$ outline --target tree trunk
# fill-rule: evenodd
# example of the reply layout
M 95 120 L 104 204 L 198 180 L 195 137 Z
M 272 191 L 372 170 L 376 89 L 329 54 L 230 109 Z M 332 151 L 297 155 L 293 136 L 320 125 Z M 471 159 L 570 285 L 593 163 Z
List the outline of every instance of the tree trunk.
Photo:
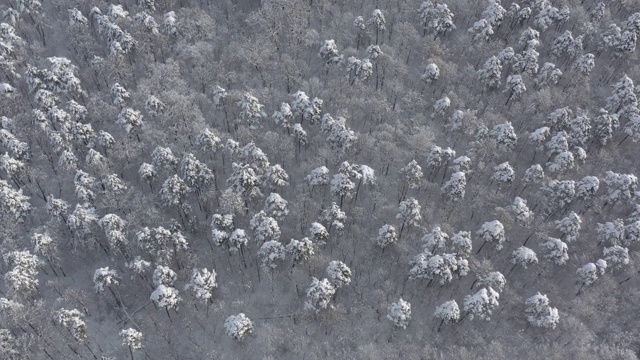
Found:
M 481 246 L 477 252 L 475 253 L 477 254 L 481 251 L 484 246 L 486 245 L 487 241 L 485 241 Z

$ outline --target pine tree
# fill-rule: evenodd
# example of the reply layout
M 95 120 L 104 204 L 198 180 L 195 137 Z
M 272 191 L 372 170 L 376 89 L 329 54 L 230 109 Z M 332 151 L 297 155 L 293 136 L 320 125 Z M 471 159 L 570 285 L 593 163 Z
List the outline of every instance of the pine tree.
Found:
M 253 332 L 254 328 L 253 322 L 243 313 L 238 313 L 240 314 L 230 316 L 225 320 L 224 325 L 226 333 L 230 337 L 235 340 L 241 341 L 249 334 Z
M 386 224 L 379 229 L 378 234 L 377 241 L 377 245 L 384 249 L 385 247 L 398 241 L 398 234 L 395 228 L 392 225 Z
M 319 280 L 313 276 L 311 284 L 307 291 L 307 297 L 308 299 L 305 303 L 305 309 L 309 311 L 313 311 L 316 313 L 327 308 L 334 295 L 336 290 L 332 284 L 326 279 Z
M 261 258 L 262 264 L 262 268 L 268 271 L 277 268 L 277 261 L 283 261 L 285 258 L 285 248 L 280 242 L 273 240 L 264 242 L 260 248 L 257 255 Z
M 294 265 L 303 261 L 309 260 L 315 253 L 314 248 L 312 241 L 305 237 L 300 240 L 291 239 L 289 243 L 285 248 L 286 251 L 292 255 L 293 259 Z
M 393 303 L 389 306 L 388 311 L 387 318 L 393 322 L 396 327 L 401 327 L 405 330 L 408 325 L 411 318 L 411 304 L 401 298 L 397 302 Z
M 340 261 L 334 260 L 329 263 L 326 270 L 328 277 L 333 283 L 335 288 L 338 289 L 342 287 L 351 283 L 352 275 L 351 271 L 346 264 Z
M 498 88 L 501 84 L 502 64 L 500 60 L 495 56 L 493 56 L 486 61 L 481 69 L 476 72 L 480 80 L 487 88 L 492 89 Z
M 213 293 L 214 289 L 218 287 L 217 279 L 217 275 L 215 270 L 210 271 L 205 268 L 200 269 L 194 268 L 192 274 L 191 278 L 190 283 L 185 286 L 185 291 L 190 289 L 193 291 L 196 298 L 202 300 L 203 302 L 212 301 Z
M 460 310 L 456 301 L 455 300 L 451 300 L 442 304 L 437 307 L 434 313 L 434 317 L 441 319 L 440 325 L 438 327 L 438 331 L 440 331 L 441 327 L 444 323 L 454 323 L 460 321 Z
M 515 265 L 513 266 L 519 265 L 526 269 L 528 265 L 538 264 L 538 259 L 536 253 L 532 249 L 522 246 L 521 246 L 512 253 L 511 263 Z
M 545 258 L 552 261 L 558 265 L 564 265 L 569 258 L 568 253 L 568 248 L 567 244 L 560 240 L 556 238 L 548 237 L 546 242 L 543 245 L 547 251 Z
M 492 310 L 498 306 L 499 294 L 490 287 L 488 288 L 483 288 L 473 295 L 469 295 L 465 297 L 463 307 L 464 311 L 468 312 L 469 318 L 472 320 L 477 317 L 480 319 L 489 321 Z
M 489 222 L 485 222 L 481 227 L 476 233 L 484 242 L 478 251 L 478 253 L 487 242 L 496 243 L 496 250 L 500 251 L 503 247 L 503 245 L 506 241 L 504 227 L 502 223 L 498 220 L 494 220 Z
M 537 327 L 545 327 L 554 329 L 559 321 L 558 309 L 550 306 L 549 301 L 546 295 L 543 295 L 538 292 L 537 294 L 527 299 L 525 302 L 526 307 L 525 312 L 529 323 Z

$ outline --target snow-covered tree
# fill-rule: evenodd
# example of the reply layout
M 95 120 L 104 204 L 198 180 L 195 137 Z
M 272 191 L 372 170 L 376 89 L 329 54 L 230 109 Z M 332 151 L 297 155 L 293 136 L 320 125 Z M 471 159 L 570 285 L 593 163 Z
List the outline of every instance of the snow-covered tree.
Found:
M 142 180 L 146 181 L 147 183 L 151 184 L 152 182 L 156 177 L 157 173 L 154 166 L 150 164 L 146 163 L 144 163 L 139 167 L 138 172 L 138 174 Z
M 637 220 L 625 225 L 624 233 L 625 231 L 625 237 L 622 242 L 625 246 L 635 243 L 640 241 L 640 220 Z
M 452 174 L 450 179 L 441 187 L 441 192 L 449 197 L 450 201 L 456 202 L 460 200 L 464 197 L 465 193 L 466 184 L 466 177 L 465 172 L 459 171 Z
M 506 183 L 510 185 L 513 181 L 515 172 L 511 166 L 508 162 L 504 162 L 494 167 L 494 173 L 492 179 L 497 181 L 500 184 Z
M 4 279 L 6 284 L 9 289 L 11 294 L 15 294 L 25 296 L 31 295 L 37 291 L 37 286 L 39 282 L 37 278 L 39 268 L 42 264 L 41 260 L 35 255 L 31 254 L 28 250 L 22 251 L 12 251 L 5 254 L 3 258 L 7 266 L 13 268 L 5 274 Z
M 20 352 L 14 348 L 17 346 L 17 340 L 10 330 L 2 328 L 4 329 L 0 329 L 0 356 L 5 359 L 10 360 L 15 360 L 20 359 Z
M 378 234 L 377 241 L 377 245 L 384 249 L 385 247 L 398 241 L 398 234 L 395 228 L 392 225 L 386 224 L 379 229 Z
M 109 269 L 109 267 L 100 268 L 96 269 L 94 273 L 93 278 L 94 285 L 96 292 L 101 293 L 105 290 L 105 287 L 110 287 L 110 286 L 119 284 L 120 277 L 115 270 Z
M 607 267 L 607 264 L 605 260 L 600 259 L 595 263 L 589 263 L 579 268 L 576 272 L 578 276 L 579 280 L 582 284 L 582 287 L 591 285 L 597 280 L 599 275 L 604 275 Z
M 493 56 L 486 61 L 481 69 L 477 71 L 477 75 L 480 80 L 487 88 L 492 89 L 497 88 L 501 85 L 502 67 L 502 62 L 495 56 Z
M 83 204 L 77 204 L 73 212 L 69 216 L 67 220 L 67 224 L 73 233 L 74 232 L 77 236 L 82 237 L 87 234 L 91 231 L 91 224 L 98 221 L 98 218 L 96 213 L 96 209 L 87 203 Z
M 170 206 L 179 206 L 183 203 L 189 189 L 186 183 L 177 175 L 173 175 L 166 180 L 163 184 L 160 190 L 160 195 L 165 205 Z
M 132 270 L 138 274 L 143 274 L 147 272 L 147 271 L 151 269 L 151 262 L 144 260 L 139 256 L 136 256 L 131 262 L 127 262 L 125 265 L 127 268 Z
M 241 163 L 239 164 L 234 162 L 232 165 L 232 173 L 227 180 L 227 183 L 230 189 L 237 194 L 250 198 L 255 198 L 263 196 L 259 188 L 260 181 L 254 169 L 250 165 Z
M 271 193 L 265 200 L 264 210 L 268 216 L 270 216 L 279 221 L 281 221 L 289 213 L 288 206 L 288 202 L 282 198 L 279 194 L 275 193 Z
M 344 263 L 340 261 L 335 260 L 330 262 L 326 270 L 329 278 L 333 283 L 335 288 L 338 289 L 342 287 L 351 283 L 352 273 L 348 266 Z
M 329 226 L 329 230 L 334 227 L 336 230 L 340 230 L 344 229 L 344 222 L 347 220 L 346 213 L 340 209 L 340 208 L 335 202 L 331 202 L 333 203 L 327 208 L 323 210 L 319 219 L 330 225 Z
M 561 173 L 573 168 L 575 165 L 575 159 L 574 154 L 568 151 L 564 151 L 555 155 L 552 161 L 547 163 L 547 167 L 549 171 L 553 173 L 557 172 Z
M 322 123 L 321 127 L 322 131 L 328 134 L 327 141 L 333 149 L 340 150 L 343 154 L 352 148 L 353 148 L 358 137 L 355 132 L 348 128 L 346 124 L 346 119 L 343 117 L 339 117 L 334 119 L 328 114 L 324 114 L 321 121 Z
M 418 202 L 415 198 L 411 197 L 399 203 L 399 211 L 395 218 L 402 220 L 402 228 L 406 225 L 413 226 L 417 226 L 422 219 L 420 212 L 421 211 L 421 207 Z M 402 229 L 401 229 L 400 233 L 402 233 Z
M 203 129 L 198 135 L 196 142 L 200 147 L 201 151 L 208 153 L 216 153 L 219 149 L 223 148 L 224 144 L 218 135 L 207 128 Z
M 456 255 L 463 258 L 467 258 L 471 254 L 472 246 L 471 233 L 467 231 L 459 231 L 451 236 L 451 241 L 453 248 L 456 253 Z
M 122 109 L 118 116 L 116 123 L 123 127 L 126 132 L 129 133 L 135 129 L 141 128 L 144 124 L 143 119 L 143 115 L 138 111 L 127 107 Z
M 485 242 L 482 246 L 488 242 L 496 244 L 496 250 L 500 251 L 503 247 L 503 245 L 506 241 L 505 234 L 505 230 L 503 224 L 498 220 L 494 220 L 489 222 L 485 222 L 481 227 L 476 233 Z M 478 252 L 483 248 L 481 247 Z
M 539 43 L 539 39 L 540 35 L 539 31 L 535 30 L 529 27 L 523 31 L 519 39 L 519 45 L 525 49 L 530 48 L 535 48 Z
M 430 149 L 429 154 L 427 158 L 427 162 L 428 166 L 434 170 L 436 170 L 447 163 L 450 160 L 454 158 L 456 154 L 454 150 L 448 147 L 444 149 L 434 144 Z
M 539 87 L 543 87 L 547 85 L 555 85 L 559 82 L 560 78 L 563 74 L 561 70 L 557 68 L 555 64 L 546 61 L 540 69 L 537 76 L 534 80 L 534 84 Z
M 582 221 L 579 215 L 572 211 L 567 216 L 560 220 L 555 221 L 555 228 L 563 233 L 564 240 L 569 243 L 577 240 L 579 236 L 579 230 L 581 229 L 581 225 Z
M 506 88 L 503 92 L 509 94 L 507 101 L 508 103 L 512 99 L 516 100 L 520 98 L 524 93 L 527 90 L 521 75 L 510 75 L 506 81 Z
M 307 297 L 308 299 L 305 303 L 305 309 L 311 311 L 318 312 L 328 307 L 330 302 L 334 295 L 336 290 L 334 286 L 326 278 L 319 280 L 313 276 L 311 284 L 307 291 Z
M 298 147 L 303 146 L 307 144 L 308 142 L 308 135 L 306 131 L 303 128 L 301 124 L 294 124 L 292 128 L 293 130 L 292 136 L 294 136 L 294 137 L 298 143 Z
M 514 212 L 515 216 L 517 222 L 524 226 L 528 226 L 531 222 L 533 220 L 534 214 L 527 206 L 527 201 L 519 197 L 515 197 L 514 201 L 511 206 L 511 210 Z
M 463 303 L 463 310 L 468 312 L 469 318 L 472 320 L 477 317 L 480 319 L 489 321 L 492 310 L 498 306 L 499 294 L 490 287 L 488 288 L 483 288 L 474 294 L 466 296 Z
M 572 66 L 575 69 L 585 75 L 589 75 L 595 66 L 595 55 L 591 54 L 592 53 L 588 53 L 580 56 L 576 59 Z
M 530 133 L 529 138 L 529 139 L 532 143 L 536 145 L 536 150 L 538 151 L 542 151 L 544 147 L 544 144 L 546 140 L 550 135 L 550 128 L 545 126 L 543 126 Z
M 241 161 L 250 165 L 254 169 L 257 174 L 263 174 L 269 169 L 270 165 L 269 159 L 262 149 L 255 145 L 256 144 L 252 141 L 240 149 L 239 153 L 239 157 Z
M 603 255 L 604 253 L 604 259 L 607 264 L 611 265 L 612 269 L 615 270 L 622 268 L 624 265 L 628 265 L 630 260 L 628 252 L 628 248 L 617 245 L 613 245 L 612 247 L 604 248 Z
M 111 88 L 111 95 L 114 106 L 115 105 L 121 108 L 125 106 L 126 102 L 130 97 L 129 93 L 123 86 L 116 82 Z
M 551 207 L 562 208 L 567 206 L 574 199 L 575 195 L 575 181 L 571 180 L 551 180 L 542 186 L 541 191 L 546 197 Z
M 455 257 L 455 254 L 442 254 L 432 255 L 427 252 L 422 252 L 415 257 L 411 262 L 411 268 L 409 272 L 409 279 L 421 279 L 434 280 L 435 277 L 440 277 L 439 283 L 443 285 L 453 280 L 454 274 L 458 274 L 462 276 L 466 275 L 466 267 L 463 272 L 459 272 L 459 263 L 464 266 L 467 259 L 459 259 Z
M 432 254 L 446 250 L 447 246 L 447 242 L 449 241 L 449 235 L 443 232 L 439 226 L 435 226 L 432 231 L 423 236 L 421 240 L 424 242 L 423 248 L 425 252 Z
M 166 13 L 165 13 L 163 17 L 163 24 L 164 30 L 167 34 L 172 36 L 176 36 L 178 32 L 176 14 L 174 11 L 170 11 Z
M 576 197 L 582 199 L 586 201 L 593 199 L 600 186 L 600 182 L 598 178 L 594 176 L 586 176 L 576 183 Z
M 431 63 L 427 65 L 424 73 L 421 77 L 422 80 L 429 84 L 434 82 L 439 79 L 440 73 L 439 69 L 437 65 L 433 63 Z
M 158 307 L 167 309 L 173 308 L 177 309 L 179 303 L 182 299 L 179 295 L 179 291 L 171 286 L 165 286 L 164 284 L 160 284 L 151 294 L 150 299 L 155 302 Z
M 453 22 L 454 14 L 449 9 L 447 5 L 443 3 L 435 3 L 431 1 L 424 1 L 419 8 L 418 12 L 425 34 L 428 29 L 433 29 L 436 35 L 445 34 L 456 29 L 456 27 Z
M 62 308 L 54 313 L 54 321 L 58 324 L 68 329 L 71 333 L 74 338 L 79 342 L 84 342 L 87 338 L 87 328 L 86 324 L 83 319 L 83 314 L 79 310 L 75 309 L 69 310 Z
M 539 57 L 539 53 L 533 48 L 528 48 L 520 54 L 516 54 L 513 61 L 512 70 L 516 73 L 521 73 L 527 75 L 532 76 L 538 72 L 539 66 L 538 61 Z M 525 91 L 525 89 L 521 91 Z M 509 82 L 506 83 L 509 84 Z M 524 86 L 524 84 L 521 85 Z
M 334 174 L 331 183 L 331 190 L 332 194 L 340 199 L 340 206 L 342 206 L 343 200 L 345 197 L 349 198 L 353 196 L 356 186 L 354 182 L 345 174 L 340 173 L 338 174 Z
M 69 208 L 69 204 L 65 200 L 61 199 L 54 198 L 53 194 L 50 194 L 47 198 L 47 203 L 46 207 L 48 215 L 64 220 Z
M 385 18 L 381 10 L 379 9 L 374 9 L 372 13 L 372 17 L 367 21 L 368 24 L 373 26 L 376 30 L 376 39 L 375 43 L 378 44 L 378 40 L 379 32 L 380 30 L 384 31 L 386 28 L 385 26 L 386 22 Z
M 306 176 L 306 179 L 312 187 L 319 186 L 328 185 L 330 181 L 329 174 L 329 169 L 323 165 L 312 170 L 309 175 Z
M 411 304 L 401 298 L 397 302 L 393 303 L 388 307 L 388 311 L 387 318 L 393 322 L 396 327 L 402 327 L 404 330 L 407 327 L 411 318 Z
M 191 153 L 185 153 L 179 164 L 179 168 L 178 169 L 180 177 L 184 180 L 187 186 L 193 188 L 198 193 L 202 192 L 215 182 L 215 178 L 213 172 L 207 166 L 207 165 L 201 162 Z
M 607 222 L 603 224 L 599 223 L 598 222 L 597 227 L 598 241 L 601 243 L 608 243 L 612 245 L 619 245 L 623 243 L 625 236 L 625 226 L 623 220 L 618 218 L 611 222 Z
M 225 101 L 227 97 L 228 94 L 226 90 L 218 85 L 217 84 L 214 88 L 213 93 L 213 104 L 216 109 L 223 109 L 225 106 Z
M 564 265 L 569 258 L 568 253 L 568 248 L 567 244 L 560 240 L 556 238 L 548 237 L 546 242 L 543 245 L 546 250 L 545 258 L 552 261 L 558 265 Z
M 178 160 L 173 154 L 172 150 L 168 147 L 164 148 L 159 146 L 157 146 L 151 154 L 152 163 L 155 169 L 162 169 L 166 171 L 172 171 L 176 170 L 178 164 Z
M 476 21 L 471 28 L 467 29 L 467 32 L 471 34 L 474 41 L 481 40 L 488 41 L 490 37 L 494 32 L 490 22 L 485 19 L 481 19 Z
M 285 248 L 286 251 L 292 255 L 293 260 L 294 264 L 310 259 L 314 254 L 314 247 L 312 241 L 305 237 L 300 240 L 291 239 L 289 243 Z
M 472 166 L 471 159 L 468 157 L 463 155 L 453 160 L 452 170 L 455 172 L 461 172 L 468 173 L 471 169 L 471 164 Z
M 526 269 L 528 265 L 538 264 L 538 259 L 536 253 L 532 249 L 522 246 L 521 246 L 512 253 L 511 263 L 515 265 L 519 265 Z
M 568 121 L 567 125 L 568 129 L 568 139 L 569 145 L 576 146 L 585 146 L 586 142 L 591 139 L 591 119 L 587 115 L 583 114 L 578 116 L 577 116 Z
M 554 329 L 559 321 L 559 317 L 557 308 L 554 308 L 549 305 L 549 301 L 546 295 L 543 295 L 538 292 L 537 294 L 529 298 L 525 302 L 526 307 L 525 310 L 529 323 L 537 327 L 542 327 Z
M 438 330 L 439 330 L 443 323 L 454 323 L 460 320 L 460 310 L 458 305 L 455 300 L 450 300 L 436 307 L 436 309 L 434 313 L 434 317 L 441 320 Z
M 248 244 L 248 237 L 246 234 L 245 230 L 241 229 L 235 229 L 228 237 L 229 250 L 233 252 L 242 251 Z
M 271 166 L 266 167 L 264 174 L 260 176 L 260 181 L 266 186 L 273 190 L 289 185 L 289 176 L 279 163 Z
M 268 241 L 277 240 L 280 238 L 281 232 L 280 227 L 275 219 L 267 215 L 264 211 L 260 211 L 254 215 L 250 221 L 250 225 L 251 229 L 254 234 L 254 238 L 256 242 L 262 243 Z
M 34 246 L 34 252 L 37 254 L 47 258 L 50 262 L 57 257 L 58 250 L 56 244 L 46 231 L 44 234 L 40 233 L 34 233 L 31 237 L 31 241 Z
M 638 108 L 638 101 L 633 80 L 626 75 L 624 75 L 617 83 L 612 86 L 613 92 L 611 96 L 606 99 L 606 104 L 605 109 L 611 114 L 615 114 L 620 118 L 624 118 L 636 113 Z
M 310 232 L 313 238 L 314 242 L 320 245 L 324 244 L 328 239 L 329 234 L 325 227 L 321 224 L 317 222 L 315 222 L 311 224 L 310 228 Z
M 541 165 L 539 164 L 535 164 L 531 166 L 526 170 L 522 180 L 524 184 L 541 182 L 544 178 L 544 171 Z
M 490 287 L 498 292 L 502 292 L 506 283 L 506 279 L 503 274 L 497 271 L 493 271 L 486 274 L 478 278 L 479 286 Z
M 415 160 L 413 160 L 399 170 L 404 179 L 404 182 L 408 188 L 419 188 L 423 175 L 422 169 Z
M 226 334 L 230 337 L 235 340 L 241 341 L 245 336 L 253 332 L 254 328 L 253 322 L 243 313 L 238 313 L 240 314 L 230 316 L 225 320 L 224 325 Z
M 157 287 L 161 285 L 173 286 L 177 278 L 177 274 L 173 270 L 166 266 L 158 265 L 153 273 L 153 284 Z
M 192 274 L 190 282 L 185 286 L 185 290 L 193 290 L 195 297 L 203 301 L 203 302 L 212 301 L 212 298 L 214 289 L 218 287 L 217 279 L 217 275 L 214 269 L 210 271 L 205 268 L 200 269 L 194 268 Z
M 240 118 L 248 124 L 250 128 L 256 128 L 261 125 L 259 121 L 267 116 L 263 111 L 264 105 L 260 104 L 257 98 L 247 92 L 243 94 L 242 99 L 237 102 L 237 104 L 240 108 Z
M 444 116 L 447 111 L 450 107 L 451 105 L 451 101 L 449 97 L 445 95 L 440 99 L 435 102 L 433 107 L 434 111 L 434 113 L 430 116 L 433 118 L 437 116 Z
M 15 190 L 4 180 L 0 180 L 0 208 L 5 216 L 11 217 L 19 222 L 23 222 L 26 216 L 32 209 L 31 205 L 29 202 L 30 197 L 23 195 L 23 189 Z
M 143 345 L 142 344 L 143 336 L 141 332 L 136 330 L 137 329 L 129 328 L 127 329 L 123 329 L 119 333 L 123 340 L 122 345 L 128 347 L 130 350 L 131 356 L 133 359 L 133 351 L 142 349 Z
M 274 240 L 270 240 L 265 242 L 260 248 L 257 255 L 261 258 L 262 264 L 263 269 L 268 270 L 275 269 L 277 266 L 277 262 L 285 259 L 285 247 L 279 242 Z
M 607 171 L 603 180 L 607 187 L 607 193 L 604 197 L 605 202 L 614 204 L 623 201 L 630 201 L 635 195 L 638 183 L 638 180 L 636 176 L 632 174 L 619 174 L 611 171 Z
M 334 39 L 324 40 L 323 44 L 319 50 L 318 57 L 322 58 L 327 64 L 336 64 L 340 61 L 338 49 Z

